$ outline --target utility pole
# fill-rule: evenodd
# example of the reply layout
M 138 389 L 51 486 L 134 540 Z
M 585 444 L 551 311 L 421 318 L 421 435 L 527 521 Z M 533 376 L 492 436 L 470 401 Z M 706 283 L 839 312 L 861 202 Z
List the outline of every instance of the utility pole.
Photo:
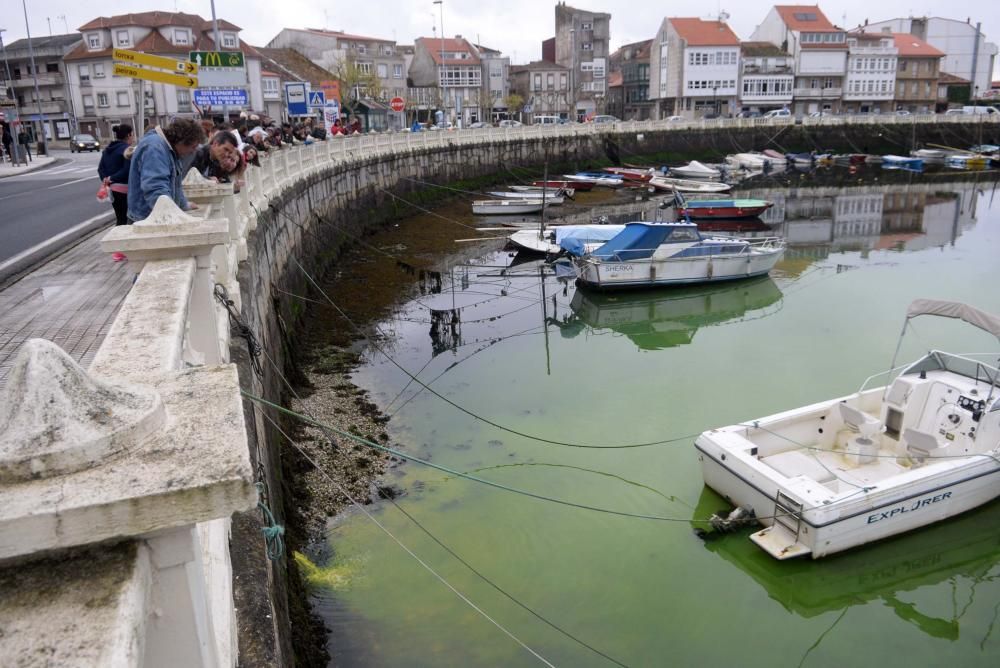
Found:
M 440 23 L 440 59 L 441 61 L 439 79 L 439 85 L 441 89 L 442 104 L 446 106 L 446 96 L 444 88 L 445 72 L 445 48 L 444 44 L 445 35 L 443 25 L 443 0 L 434 0 L 433 3 L 439 6 Z
M 215 51 L 221 51 L 220 36 L 217 19 L 214 0 L 210 0 L 213 26 L 214 40 Z M 223 112 L 224 122 L 228 123 L 229 120 L 228 115 L 228 106 L 223 103 Z
M 37 155 L 47 155 L 45 140 L 45 121 L 43 117 L 40 93 L 37 75 L 37 68 L 35 62 L 26 7 L 26 0 L 22 0 L 22 4 L 25 20 L 26 33 L 34 86 L 35 95 L 38 114 L 38 120 L 42 129 L 41 135 L 38 139 L 38 146 L 36 150 Z
M 6 71 L 6 78 L 5 83 L 13 94 L 12 80 L 8 60 L 3 42 L 2 35 L 5 29 L 0 29 L 0 52 L 2 52 Z M 13 158 L 15 164 L 20 163 L 20 151 L 16 135 L 12 137 L 13 140 L 12 145 L 14 153 Z M 14 119 L 19 121 L 20 117 L 19 107 L 17 101 L 16 94 L 12 98 L 15 106 Z M 7 123 L 8 127 L 12 125 L 12 121 L 8 118 Z

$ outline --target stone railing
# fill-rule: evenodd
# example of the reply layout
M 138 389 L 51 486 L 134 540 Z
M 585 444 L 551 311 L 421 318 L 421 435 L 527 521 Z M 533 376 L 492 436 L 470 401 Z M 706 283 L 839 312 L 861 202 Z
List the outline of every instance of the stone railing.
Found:
M 237 640 L 229 546 L 231 517 L 258 504 L 238 374 L 230 358 L 230 312 L 217 298 L 222 285 L 237 315 L 245 307 L 236 274 L 248 256 L 248 239 L 276 202 L 326 169 L 345 168 L 373 158 L 412 155 L 429 150 L 551 137 L 791 124 L 792 119 L 715 119 L 693 122 L 658 121 L 389 134 L 340 137 L 261 156 L 261 168 L 250 168 L 242 191 L 189 174 L 183 186 L 197 209 L 184 213 L 167 198 L 160 198 L 148 219 L 108 231 L 101 243 L 103 250 L 124 252 L 140 273 L 91 365 L 84 370 L 53 344 L 35 339 L 22 348 L 7 383 L 0 407 L 0 653 L 6 665 L 145 666 L 234 666 Z M 806 123 L 995 123 L 994 117 L 884 117 L 807 119 Z

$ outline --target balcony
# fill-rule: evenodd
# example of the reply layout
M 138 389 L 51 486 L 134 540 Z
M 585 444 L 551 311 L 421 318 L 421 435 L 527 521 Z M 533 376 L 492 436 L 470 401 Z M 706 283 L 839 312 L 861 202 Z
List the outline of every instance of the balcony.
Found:
M 849 55 L 872 56 L 887 56 L 889 57 L 898 55 L 898 49 L 895 47 L 861 47 L 849 46 Z
M 772 75 L 782 75 L 793 74 L 793 68 L 789 65 L 763 67 L 751 64 L 744 64 L 742 71 L 743 74 Z
M 61 101 L 43 100 L 41 103 L 41 113 L 44 115 L 58 114 L 59 115 L 69 111 L 69 106 L 67 101 Z M 19 107 L 22 115 L 37 115 L 39 106 L 36 102 L 30 101 L 27 101 Z
M 843 92 L 843 88 L 837 87 L 835 88 L 795 88 L 793 91 L 793 97 L 798 98 L 821 98 L 825 99 L 834 98 L 840 98 Z
M 39 73 L 37 76 L 38 84 L 41 88 L 43 86 L 63 85 L 64 81 L 62 75 L 58 73 Z M 15 88 L 34 87 L 34 78 L 29 74 L 22 74 L 20 78 L 12 78 L 11 85 Z

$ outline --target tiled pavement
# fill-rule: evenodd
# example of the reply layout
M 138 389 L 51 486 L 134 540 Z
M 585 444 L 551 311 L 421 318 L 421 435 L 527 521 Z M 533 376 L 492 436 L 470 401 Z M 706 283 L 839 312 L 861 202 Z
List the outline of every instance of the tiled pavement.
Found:
M 95 354 L 131 287 L 136 267 L 127 262 L 114 263 L 109 254 L 100 250 L 99 241 L 108 228 L 102 228 L 63 253 L 39 266 L 20 279 L 0 291 L 0 387 L 4 386 L 18 350 L 25 340 L 32 338 L 45 338 L 57 344 L 86 368 Z

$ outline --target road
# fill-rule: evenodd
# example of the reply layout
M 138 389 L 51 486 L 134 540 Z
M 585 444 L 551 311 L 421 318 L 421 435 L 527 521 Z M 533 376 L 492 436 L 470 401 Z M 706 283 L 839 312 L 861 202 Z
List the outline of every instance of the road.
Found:
M 47 167 L 35 172 L 0 179 L 0 263 L 84 221 L 99 215 L 112 213 L 110 204 L 96 201 L 96 192 L 100 185 L 96 170 L 100 157 L 100 152 L 78 154 L 55 150 L 50 154 L 59 159 Z

